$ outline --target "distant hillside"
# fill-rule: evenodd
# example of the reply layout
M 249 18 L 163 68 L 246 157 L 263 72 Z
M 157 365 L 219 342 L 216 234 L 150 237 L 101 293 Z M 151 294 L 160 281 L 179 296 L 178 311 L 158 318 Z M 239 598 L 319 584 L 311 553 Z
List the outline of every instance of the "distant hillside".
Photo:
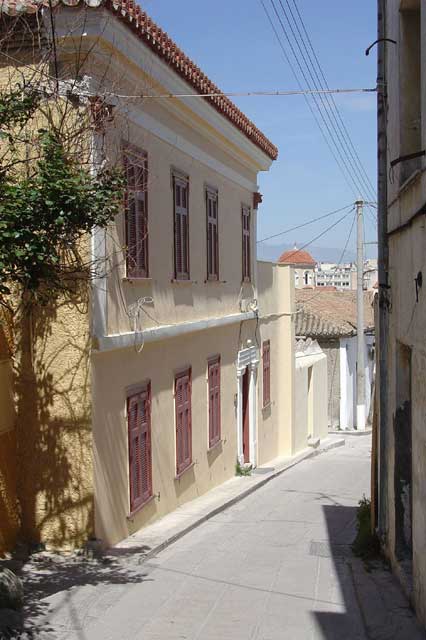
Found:
M 273 245 L 266 243 L 258 243 L 258 259 L 262 260 L 276 262 L 283 252 L 294 249 L 294 245 L 289 244 Z M 311 246 L 306 248 L 317 262 L 338 262 L 341 258 L 342 248 L 326 248 Z M 344 262 L 352 262 L 356 260 L 356 255 L 354 251 L 347 250 L 343 259 Z

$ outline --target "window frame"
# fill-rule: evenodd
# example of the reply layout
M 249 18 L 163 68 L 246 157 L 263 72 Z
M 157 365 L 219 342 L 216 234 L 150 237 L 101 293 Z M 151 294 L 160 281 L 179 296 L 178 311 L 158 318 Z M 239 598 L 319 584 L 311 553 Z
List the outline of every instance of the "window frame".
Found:
M 207 366 L 208 405 L 208 446 L 210 450 L 217 445 L 221 440 L 221 359 L 219 354 L 208 359 Z M 218 373 L 218 377 L 217 384 L 212 388 L 211 370 L 217 367 Z M 212 403 L 212 393 L 217 392 L 215 407 Z M 214 408 L 216 408 L 216 423 L 213 417 Z
M 262 346 L 262 362 L 263 380 L 262 384 L 263 398 L 263 408 L 265 408 L 271 404 L 271 372 L 270 349 L 270 339 L 263 341 Z
M 242 204 L 241 209 L 242 242 L 242 282 L 251 282 L 251 274 L 252 270 L 251 265 L 251 209 L 248 205 Z
M 151 382 L 147 381 L 142 385 L 128 390 L 126 396 L 126 416 L 128 439 L 128 461 L 129 501 L 130 515 L 134 514 L 145 506 L 153 497 L 152 468 L 152 429 L 151 406 Z M 146 396 L 146 401 L 148 406 L 147 415 L 147 447 L 148 451 L 145 450 L 145 462 L 148 466 L 147 475 L 147 488 L 143 492 L 143 479 L 141 473 L 140 484 L 140 496 L 136 499 L 133 477 L 133 461 L 135 453 L 132 443 L 133 431 L 141 429 L 137 427 L 132 427 L 131 418 L 131 407 L 133 400 L 137 403 L 141 396 Z M 143 448 L 139 444 L 140 451 Z M 142 471 L 142 461 L 140 472 Z
M 190 280 L 190 253 L 189 240 L 190 236 L 189 231 L 189 177 L 177 172 L 172 171 L 173 207 L 173 254 L 174 276 L 174 280 L 185 281 Z M 177 204 L 177 187 L 186 191 L 186 207 Z M 177 241 L 178 237 L 177 233 L 178 225 L 180 234 L 181 254 L 183 250 L 182 246 L 186 246 L 186 253 L 181 258 L 181 265 L 178 264 L 178 248 Z M 186 217 L 186 227 L 184 233 L 182 229 L 182 217 Z M 185 270 L 179 270 L 179 267 L 182 267 L 185 261 Z
M 207 281 L 219 281 L 219 226 L 218 193 L 217 189 L 206 186 L 205 191 L 206 219 L 206 261 Z M 215 216 L 210 214 L 210 202 L 212 207 L 215 206 Z
M 175 374 L 174 387 L 175 413 L 175 445 L 176 453 L 175 457 L 176 463 L 176 476 L 180 477 L 186 470 L 192 466 L 192 384 L 192 372 L 191 367 L 188 367 Z M 185 378 L 188 378 L 188 386 L 189 390 L 187 403 L 189 404 L 188 417 L 188 454 L 188 458 L 180 457 L 181 451 L 179 441 L 179 415 L 178 394 L 178 385 L 180 380 Z
M 126 278 L 133 280 L 149 278 L 149 220 L 148 197 L 148 156 L 147 152 L 131 144 L 124 144 L 122 150 L 126 184 L 124 195 L 126 258 Z M 135 222 L 134 220 L 136 243 L 136 258 L 133 258 L 129 249 L 131 232 L 130 229 L 131 219 L 129 213 L 130 193 L 128 172 L 130 166 L 138 167 L 143 173 L 142 189 L 134 189 L 135 213 Z M 142 264 L 138 264 L 138 237 L 141 233 L 143 237 L 139 241 L 142 248 L 144 259 Z M 138 217 L 137 208 L 138 202 L 142 211 Z M 140 226 L 138 220 L 143 222 Z

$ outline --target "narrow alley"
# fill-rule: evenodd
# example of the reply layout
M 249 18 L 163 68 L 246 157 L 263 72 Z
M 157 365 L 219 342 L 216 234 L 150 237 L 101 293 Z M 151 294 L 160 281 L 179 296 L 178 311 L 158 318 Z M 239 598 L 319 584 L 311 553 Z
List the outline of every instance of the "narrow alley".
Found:
M 389 572 L 380 570 L 367 573 L 361 561 L 353 557 L 350 548 L 355 535 L 357 502 L 368 492 L 370 468 L 370 436 L 348 437 L 345 446 L 304 461 L 262 487 L 240 502 L 211 519 L 150 560 L 138 564 L 138 554 L 133 553 L 123 557 L 118 566 L 108 573 L 87 574 L 76 581 L 77 586 L 59 591 L 38 604 L 43 610 L 43 623 L 38 625 L 42 637 L 64 640 L 112 640 L 221 639 L 362 640 L 370 638 L 416 639 L 424 637 L 417 629 L 413 616 Z

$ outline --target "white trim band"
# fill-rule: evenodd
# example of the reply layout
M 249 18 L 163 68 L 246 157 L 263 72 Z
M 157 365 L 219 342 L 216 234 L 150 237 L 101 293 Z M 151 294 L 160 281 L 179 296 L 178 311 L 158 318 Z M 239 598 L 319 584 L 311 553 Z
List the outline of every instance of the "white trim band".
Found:
M 255 320 L 255 312 L 250 312 L 234 314 L 216 318 L 211 318 L 200 320 L 180 323 L 175 325 L 164 325 L 147 329 L 140 332 L 131 332 L 100 337 L 97 340 L 97 345 L 93 350 L 102 352 L 129 348 L 150 342 L 154 342 L 196 332 L 234 324 L 246 320 Z

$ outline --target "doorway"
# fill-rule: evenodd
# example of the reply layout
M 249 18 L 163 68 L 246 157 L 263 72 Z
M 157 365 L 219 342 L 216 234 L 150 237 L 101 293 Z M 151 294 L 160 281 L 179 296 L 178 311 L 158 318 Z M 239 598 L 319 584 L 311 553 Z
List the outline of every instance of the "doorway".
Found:
M 249 407 L 249 369 L 247 366 L 243 375 L 242 386 L 242 409 L 243 417 L 242 415 L 243 429 L 243 451 L 244 463 L 250 463 L 250 430 Z

